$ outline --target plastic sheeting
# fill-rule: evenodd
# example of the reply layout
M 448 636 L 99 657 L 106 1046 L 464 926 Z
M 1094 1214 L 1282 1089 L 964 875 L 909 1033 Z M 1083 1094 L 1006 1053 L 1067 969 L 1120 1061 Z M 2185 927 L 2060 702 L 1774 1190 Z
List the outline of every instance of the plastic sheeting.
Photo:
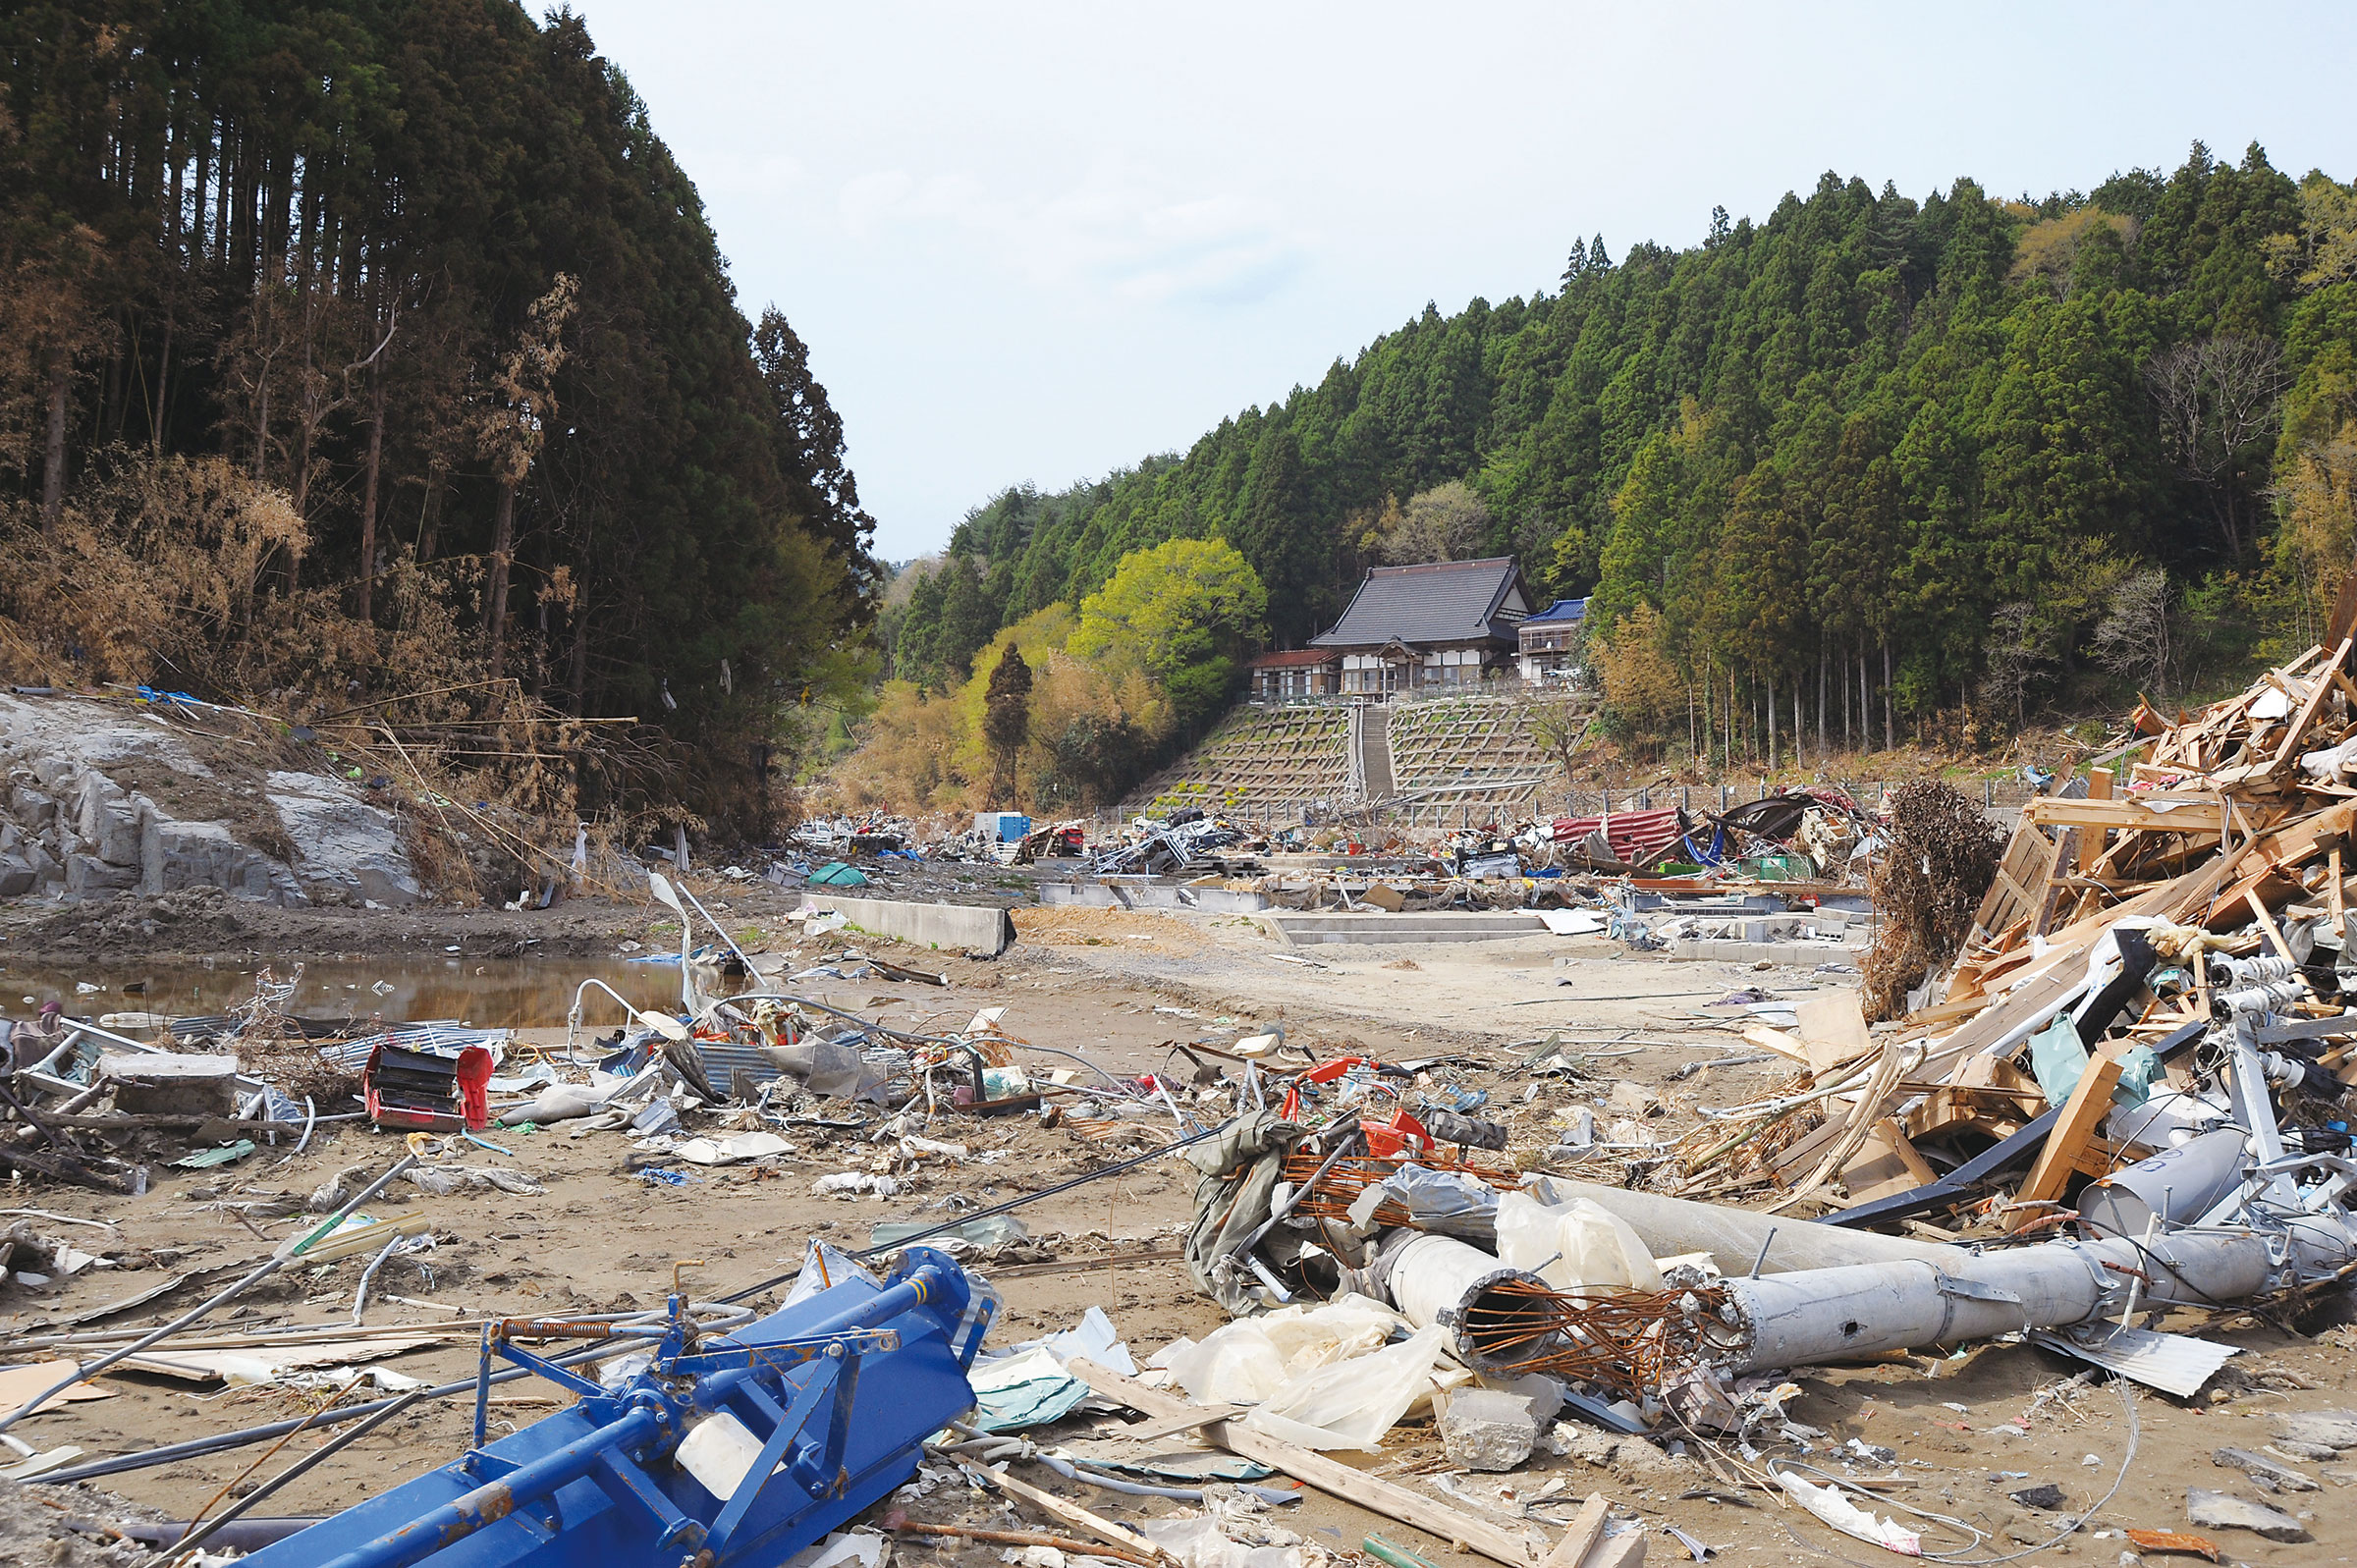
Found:
M 1410 1326 L 1394 1309 L 1363 1295 L 1345 1294 L 1315 1308 L 1297 1306 L 1229 1323 L 1200 1341 L 1179 1340 L 1156 1355 L 1151 1365 L 1166 1368 L 1196 1402 L 1206 1404 L 1256 1404 L 1275 1397 L 1293 1379 L 1332 1365 L 1370 1354 L 1384 1345 L 1395 1331 Z
M 1373 1353 L 1317 1370 L 1291 1381 L 1245 1418 L 1244 1425 L 1278 1438 L 1319 1450 L 1348 1448 L 1379 1452 L 1384 1435 L 1421 1399 L 1427 1397 L 1435 1363 L 1446 1346 L 1449 1331 L 1437 1325 L 1418 1330 L 1405 1340 Z
M 1503 1194 L 1496 1217 L 1499 1261 L 1507 1267 L 1534 1274 L 1556 1289 L 1659 1290 L 1663 1282 L 1653 1255 L 1633 1226 L 1588 1199 L 1574 1197 L 1557 1204 L 1544 1204 L 1525 1191 Z
M 1014 1431 L 1061 1419 L 1091 1394 L 1087 1383 L 1067 1370 L 1069 1360 L 1082 1356 L 1128 1377 L 1138 1370 L 1110 1320 L 1099 1307 L 1090 1306 L 1076 1327 L 1010 1348 L 1006 1353 L 977 1360 L 968 1377 L 978 1404 L 974 1425 L 983 1432 Z
M 1362 1190 L 1347 1212 L 1352 1224 L 1364 1231 L 1373 1225 L 1375 1212 L 1386 1200 L 1396 1201 L 1408 1212 L 1410 1227 L 1427 1232 L 1488 1240 L 1494 1235 L 1499 1191 L 1488 1183 L 1468 1175 L 1408 1164 Z

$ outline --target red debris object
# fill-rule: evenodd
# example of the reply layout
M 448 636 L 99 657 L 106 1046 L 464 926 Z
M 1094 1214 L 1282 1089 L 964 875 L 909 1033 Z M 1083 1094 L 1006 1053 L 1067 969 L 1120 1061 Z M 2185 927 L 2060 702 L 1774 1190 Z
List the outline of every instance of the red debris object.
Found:
M 2124 1533 L 2139 1552 L 2176 1552 L 2204 1556 L 2215 1563 L 2220 1559 L 2220 1550 L 2217 1543 L 2201 1536 L 2175 1532 L 2130 1528 Z
M 1675 806 L 1647 811 L 1614 813 L 1609 819 L 1598 817 L 1558 818 L 1552 823 L 1554 841 L 1576 843 L 1602 830 L 1616 859 L 1628 866 L 1642 868 L 1659 862 L 1684 836 L 1687 830 Z
M 487 1083 L 494 1065 L 490 1052 L 479 1046 L 466 1046 L 455 1058 L 380 1043 L 371 1053 L 362 1076 L 365 1108 L 372 1122 L 380 1127 L 438 1131 L 479 1131 L 488 1125 Z

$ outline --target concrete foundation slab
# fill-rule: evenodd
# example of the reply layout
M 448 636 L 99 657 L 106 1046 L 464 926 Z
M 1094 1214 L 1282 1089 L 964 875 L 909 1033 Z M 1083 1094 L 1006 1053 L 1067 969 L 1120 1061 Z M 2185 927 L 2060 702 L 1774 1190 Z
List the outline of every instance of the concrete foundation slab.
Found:
M 1488 912 L 1430 911 L 1398 913 L 1271 913 L 1261 916 L 1264 925 L 1290 946 L 1437 944 L 1503 940 L 1546 934 L 1548 928 L 1536 913 L 1519 911 Z

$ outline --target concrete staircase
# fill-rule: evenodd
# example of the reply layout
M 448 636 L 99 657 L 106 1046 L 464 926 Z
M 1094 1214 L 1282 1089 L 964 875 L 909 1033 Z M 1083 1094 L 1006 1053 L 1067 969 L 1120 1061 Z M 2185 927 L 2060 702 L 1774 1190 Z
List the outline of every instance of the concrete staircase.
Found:
M 1367 800 L 1388 799 L 1395 791 L 1389 730 L 1389 708 L 1370 707 L 1360 710 L 1360 724 L 1356 727 L 1359 748 L 1359 774 Z

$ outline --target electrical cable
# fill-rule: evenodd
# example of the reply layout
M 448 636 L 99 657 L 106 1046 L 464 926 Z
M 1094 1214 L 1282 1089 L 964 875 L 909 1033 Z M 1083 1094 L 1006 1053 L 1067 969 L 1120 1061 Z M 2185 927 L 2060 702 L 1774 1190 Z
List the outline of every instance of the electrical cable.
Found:
M 978 1219 L 995 1217 L 1106 1177 L 1118 1174 L 1213 1136 L 1223 1128 L 1214 1125 L 1133 1158 L 969 1214 L 960 1214 L 918 1232 L 886 1245 L 853 1252 L 848 1255 L 864 1263 Z M 732 1306 L 798 1277 L 799 1267 L 717 1299 Z
M 2119 1471 L 2110 1488 L 2092 1504 L 2064 1521 L 2061 1529 L 2050 1539 L 2015 1552 L 1995 1556 L 1966 1556 L 1991 1540 L 1989 1534 L 1953 1517 L 1927 1510 L 1882 1494 L 1848 1477 L 1837 1476 L 1817 1466 L 1774 1457 L 1764 1466 L 1772 1476 L 1781 1469 L 1812 1473 L 1838 1487 L 1845 1487 L 1889 1509 L 1952 1528 L 1972 1538 L 1972 1544 L 1955 1551 L 1922 1551 L 1922 1559 L 1949 1564 L 1954 1568 L 1994 1568 L 2050 1550 L 2079 1531 L 2115 1496 L 2125 1483 L 2140 1447 L 2140 1415 L 2127 1379 L 2114 1374 L 2110 1383 L 2120 1399 L 2127 1426 L 2127 1441 Z

